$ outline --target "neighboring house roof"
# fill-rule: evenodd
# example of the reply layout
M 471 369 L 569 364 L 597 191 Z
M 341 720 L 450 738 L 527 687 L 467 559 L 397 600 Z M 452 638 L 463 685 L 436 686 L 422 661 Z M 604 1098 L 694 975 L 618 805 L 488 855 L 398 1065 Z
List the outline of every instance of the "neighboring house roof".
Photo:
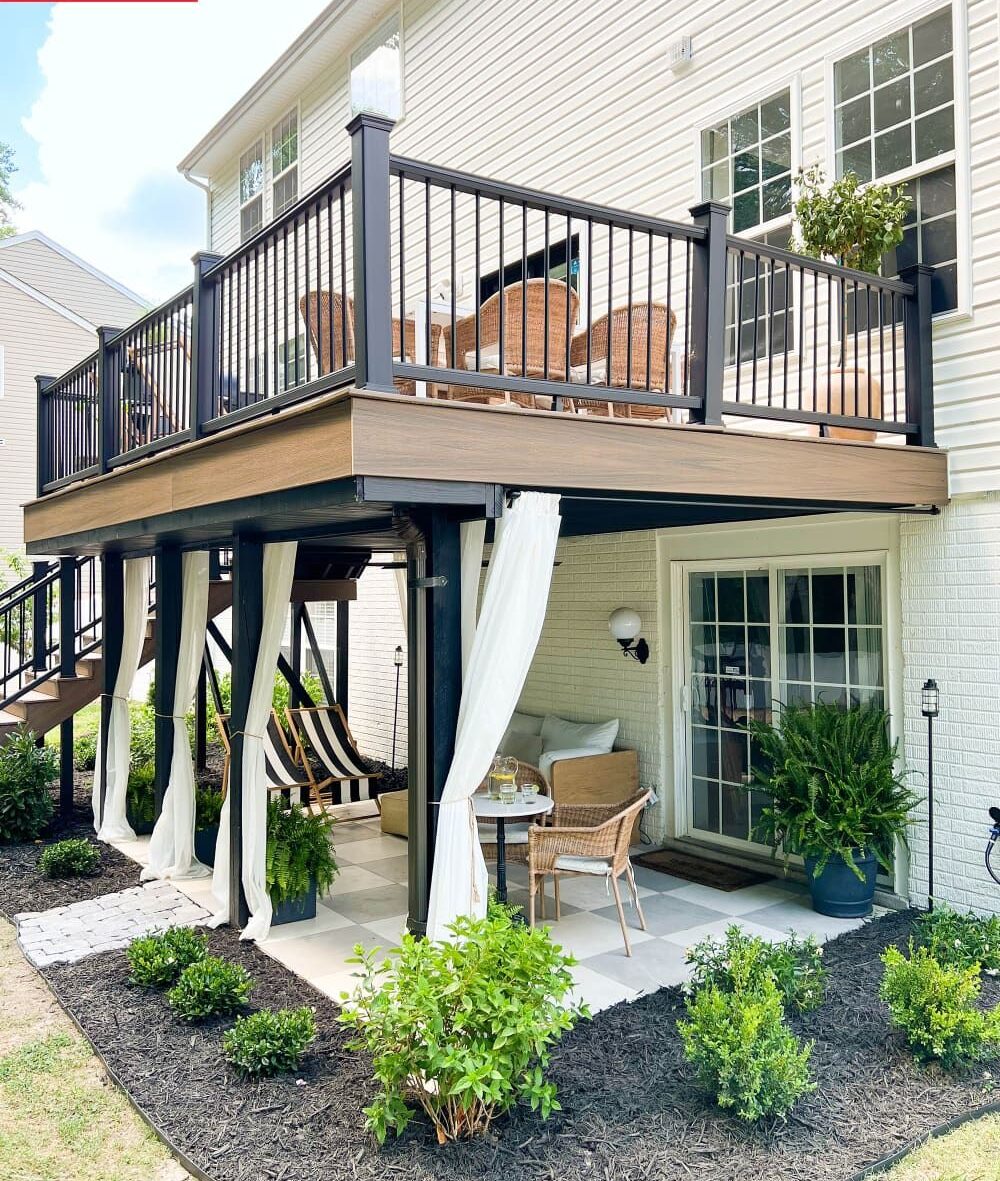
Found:
M 0 239 L 0 251 L 32 242 L 40 243 L 80 268 L 96 279 L 115 289 L 119 294 L 145 308 L 153 306 L 151 301 L 133 291 L 113 278 L 84 260 L 39 230 L 32 230 L 6 238 Z
M 0 268 L 0 282 L 6 283 L 72 323 L 90 332 L 96 332 L 97 326 L 91 323 L 67 307 L 4 269 Z
M 321 13 L 179 163 L 178 170 L 185 175 L 210 176 L 247 148 L 253 137 L 284 115 L 297 100 L 303 88 L 320 75 L 327 65 L 343 58 L 387 10 L 386 0 L 333 0 Z

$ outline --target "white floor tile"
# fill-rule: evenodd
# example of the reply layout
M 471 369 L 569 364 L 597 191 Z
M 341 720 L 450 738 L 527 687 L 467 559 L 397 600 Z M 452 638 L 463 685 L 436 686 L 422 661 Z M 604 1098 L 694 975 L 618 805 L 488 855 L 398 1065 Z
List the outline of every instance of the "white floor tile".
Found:
M 572 1002 L 587 1004 L 592 1014 L 621 1002 L 634 1000 L 639 995 L 639 991 L 607 976 L 601 974 L 583 965 L 578 964 L 572 970 L 575 983 L 569 998 Z
M 771 927 L 760 925 L 750 919 L 734 917 L 722 919 L 665 935 L 664 940 L 675 944 L 685 950 L 706 939 L 722 940 L 729 926 L 735 924 L 748 934 L 757 936 L 771 943 L 779 942 L 786 937 L 786 933 Z
M 407 917 L 405 914 L 396 917 L 368 922 L 364 924 L 367 929 L 375 933 L 393 944 L 398 944 L 401 937 L 406 931 Z
M 624 955 L 624 942 L 621 928 L 618 922 L 584 911 L 563 917 L 559 922 L 551 922 L 550 927 L 553 940 L 579 959 L 620 949 Z M 629 937 L 633 944 L 648 940 L 651 936 L 630 924 Z
M 614 905 L 614 898 L 605 879 L 594 879 L 581 876 L 563 878 L 560 884 L 560 900 L 582 910 L 595 910 Z M 618 883 L 627 916 L 630 910 L 634 913 L 634 909 L 631 905 L 630 889 L 623 877 Z M 553 913 L 553 884 L 550 879 L 546 884 L 547 905 L 549 909 L 549 914 Z M 638 885 L 638 894 L 640 899 L 653 895 L 654 891 Z
M 272 926 L 264 943 L 268 946 L 291 939 L 308 937 L 353 926 L 352 921 L 327 906 L 318 905 L 316 918 L 299 922 Z
M 681 898 L 732 916 L 744 914 L 769 906 L 789 901 L 788 891 L 766 884 L 760 884 L 733 891 L 723 891 L 701 884 L 691 883 L 671 891 L 671 898 Z
M 394 858 L 407 853 L 407 842 L 403 838 L 386 835 L 379 835 L 360 840 L 355 840 L 335 847 L 338 862 L 345 864 L 366 865 L 388 858 Z

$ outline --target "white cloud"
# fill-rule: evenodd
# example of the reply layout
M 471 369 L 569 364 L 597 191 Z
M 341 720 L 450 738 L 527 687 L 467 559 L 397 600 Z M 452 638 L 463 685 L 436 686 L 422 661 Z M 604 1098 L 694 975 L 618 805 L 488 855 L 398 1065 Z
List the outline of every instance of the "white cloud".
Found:
M 39 229 L 148 298 L 163 299 L 190 281 L 190 255 L 205 244 L 205 196 L 177 174 L 176 163 L 326 5 L 327 0 L 200 0 L 196 3 L 55 3 L 47 37 L 38 54 L 44 87 L 23 124 L 37 144 L 42 180 L 27 185 L 16 194 L 24 206 L 16 221 L 20 230 Z

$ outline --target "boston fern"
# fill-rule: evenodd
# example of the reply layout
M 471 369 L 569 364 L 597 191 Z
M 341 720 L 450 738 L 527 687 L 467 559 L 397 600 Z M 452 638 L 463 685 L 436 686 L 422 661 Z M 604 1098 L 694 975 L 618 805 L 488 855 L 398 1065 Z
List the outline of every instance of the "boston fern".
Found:
M 314 879 L 320 896 L 328 891 L 338 871 L 330 839 L 333 821 L 325 813 L 313 814 L 296 805 L 287 808 L 280 796 L 269 801 L 267 820 L 266 882 L 273 905 L 277 906 L 305 895 Z
M 776 726 L 756 720 L 747 725 L 758 750 L 750 787 L 771 797 L 755 830 L 757 835 L 775 848 L 782 846 L 786 858 L 793 853 L 816 860 L 815 874 L 821 873 L 832 856 L 840 855 L 860 879 L 864 876 L 854 863 L 854 851 L 873 852 L 885 870 L 891 870 L 894 839 L 905 839 L 909 813 L 919 798 L 905 787 L 895 767 L 897 744 L 889 741 L 888 713 L 873 704 L 845 710 L 829 703 L 782 708 Z

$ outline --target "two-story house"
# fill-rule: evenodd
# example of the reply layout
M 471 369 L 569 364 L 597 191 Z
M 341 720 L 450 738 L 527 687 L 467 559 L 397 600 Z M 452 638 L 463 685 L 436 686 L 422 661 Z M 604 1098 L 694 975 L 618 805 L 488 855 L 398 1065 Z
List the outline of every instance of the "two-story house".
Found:
M 997 235 L 991 197 L 999 129 L 996 9 L 980 0 L 872 5 L 638 5 L 500 4 L 487 9 L 469 0 L 332 3 L 179 165 L 209 190 L 211 236 L 191 288 L 138 324 L 131 339 L 105 339 L 92 360 L 94 447 L 81 455 L 68 446 L 63 414 L 80 389 L 68 380 L 43 390 L 42 496 L 25 510 L 27 544 L 38 552 L 132 554 L 232 543 L 259 616 L 260 540 L 297 538 L 301 551 L 407 553 L 412 919 L 421 920 L 436 799 L 449 761 L 461 677 L 456 587 L 460 523 L 499 515 L 508 494 L 533 488 L 561 493 L 562 531 L 545 623 L 519 708 L 583 719 L 621 718 L 619 744 L 639 750 L 641 782 L 657 792 L 643 829 L 656 842 L 687 844 L 707 856 L 749 862 L 765 853 L 751 835 L 759 802 L 744 789 L 751 751 L 743 723 L 791 700 L 882 701 L 890 710 L 912 785 L 927 781 L 920 685 L 939 681 L 936 895 L 992 909 L 994 889 L 978 860 L 991 783 L 1000 611 L 994 604 L 1000 477 L 991 377 L 1000 349 L 1000 310 L 989 275 Z M 815 163 L 832 175 L 904 182 L 913 202 L 903 244 L 875 277 L 794 254 L 796 172 Z M 122 357 L 190 326 L 193 361 L 160 381 L 162 410 L 137 428 L 122 400 Z M 383 612 L 378 666 L 351 678 L 351 709 L 383 726 L 398 628 L 394 581 L 384 568 L 351 613 Z M 926 839 L 919 828 L 886 888 L 902 897 L 926 895 Z M 649 660 L 628 660 L 609 633 L 608 616 L 622 605 L 638 611 Z M 244 668 L 254 649 L 254 613 L 233 638 Z

